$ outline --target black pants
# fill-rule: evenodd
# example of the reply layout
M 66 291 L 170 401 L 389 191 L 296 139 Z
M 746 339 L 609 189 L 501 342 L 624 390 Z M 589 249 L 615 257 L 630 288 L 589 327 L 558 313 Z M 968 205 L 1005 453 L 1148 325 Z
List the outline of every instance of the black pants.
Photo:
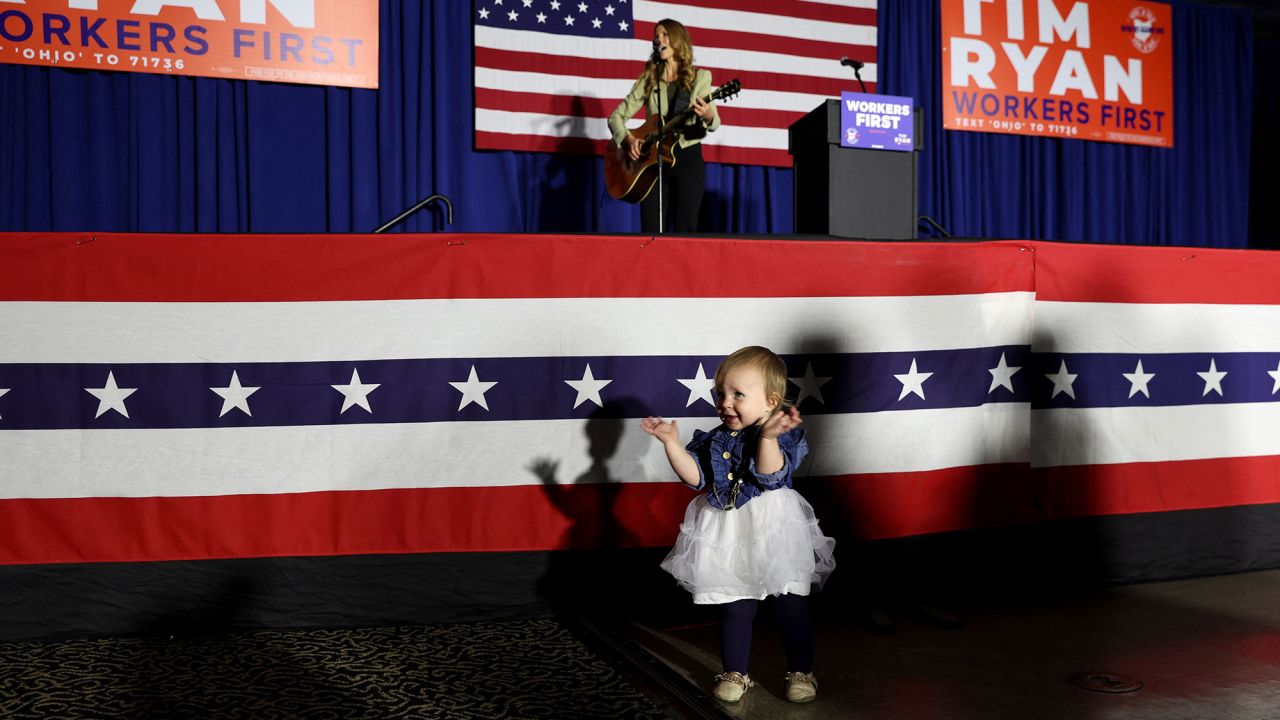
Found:
M 813 632 L 808 597 L 789 594 L 782 594 L 771 598 L 776 621 L 782 636 L 788 672 L 811 672 L 813 668 L 814 650 Z M 754 619 L 761 601 L 746 599 L 722 604 L 722 659 L 724 671 L 747 674 Z
M 663 210 L 667 217 L 663 232 L 688 233 L 696 232 L 701 203 L 705 187 L 705 168 L 700 142 L 685 148 L 676 147 L 674 166 L 663 166 Z M 656 181 L 653 189 L 641 204 L 641 228 L 644 233 L 658 233 L 658 185 Z

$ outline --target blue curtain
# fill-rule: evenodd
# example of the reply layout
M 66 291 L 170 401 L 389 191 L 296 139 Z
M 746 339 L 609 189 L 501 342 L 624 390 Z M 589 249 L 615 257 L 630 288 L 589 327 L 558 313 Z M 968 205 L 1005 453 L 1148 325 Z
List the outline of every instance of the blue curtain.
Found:
M 630 232 L 639 228 L 638 208 L 604 196 L 601 163 L 594 157 L 472 150 L 471 3 L 381 0 L 380 90 L 372 91 L 198 78 L 0 65 L 0 230 L 73 230 L 168 232 L 367 232 L 431 193 L 446 193 L 456 204 L 453 230 L 501 232 Z M 939 0 L 881 0 L 880 91 L 915 97 L 926 113 L 924 150 L 920 157 L 920 209 L 960 236 L 1240 246 L 1247 240 L 1253 51 L 1251 18 L 1243 11 L 1175 2 L 1175 150 L 1065 140 L 1013 137 L 941 130 Z M 793 227 L 792 171 L 783 169 L 711 164 L 708 168 L 702 230 L 727 233 L 789 233 Z M 431 208 L 402 223 L 398 231 L 421 232 L 443 228 L 442 212 Z
M 925 149 L 920 158 L 920 210 L 957 236 L 1230 247 L 1244 247 L 1248 234 L 1249 160 L 1253 82 L 1253 22 L 1248 11 L 1174 2 L 1172 37 L 1174 44 L 1174 149 L 1063 139 L 942 130 L 940 6 L 938 0 L 881 0 L 880 31 L 881 92 L 914 97 L 925 113 Z

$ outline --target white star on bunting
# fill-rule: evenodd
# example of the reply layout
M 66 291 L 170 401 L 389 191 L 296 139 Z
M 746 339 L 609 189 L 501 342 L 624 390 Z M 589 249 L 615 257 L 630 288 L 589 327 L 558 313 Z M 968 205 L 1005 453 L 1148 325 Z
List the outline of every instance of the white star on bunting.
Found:
M 108 378 L 103 388 L 83 388 L 98 399 L 99 403 L 95 418 L 102 416 L 106 411 L 114 410 L 129 419 L 124 400 L 135 392 L 137 388 L 118 388 L 113 372 L 109 371 Z
M 1069 373 L 1064 360 L 1062 360 L 1059 371 L 1055 374 L 1045 374 L 1045 377 L 1049 379 L 1053 384 L 1053 390 L 1051 394 L 1051 399 L 1055 397 L 1060 393 L 1064 393 L 1073 399 L 1075 399 L 1073 384 L 1078 375 Z
M 459 412 L 468 405 L 474 402 L 487 411 L 489 410 L 485 396 L 486 392 L 497 384 L 497 381 L 480 381 L 473 363 L 470 369 L 469 378 L 464 382 L 448 382 L 451 386 L 463 394 L 458 407 Z
M 261 387 L 245 387 L 241 385 L 237 372 L 233 370 L 233 374 L 227 387 L 209 387 L 211 391 L 223 398 L 223 403 L 218 417 L 225 416 L 231 409 L 238 409 L 251 417 L 251 413 L 247 399 Z
M 1276 371 L 1267 371 L 1268 375 L 1273 378 L 1274 382 L 1271 394 L 1276 394 L 1280 389 L 1280 363 L 1278 361 Z
M 1211 358 L 1211 364 L 1208 371 L 1195 373 L 1205 382 L 1205 387 L 1201 397 L 1206 396 L 1212 391 L 1216 391 L 1219 396 L 1223 396 L 1222 380 L 1228 373 L 1224 371 L 1217 371 L 1216 366 L 1216 359 Z
M 565 380 L 564 382 L 577 391 L 574 405 L 575 409 L 588 399 L 600 407 L 604 406 L 599 392 L 613 380 L 597 380 L 593 375 L 588 363 L 581 380 Z
M 330 386 L 343 395 L 344 399 L 340 414 L 345 413 L 349 408 L 358 405 L 371 414 L 372 412 L 367 396 L 381 384 L 367 384 L 362 382 L 357 369 L 353 369 L 350 383 L 343 385 L 334 384 Z
M 686 406 L 687 408 L 699 400 L 704 400 L 714 408 L 715 404 L 713 393 L 714 387 L 714 378 L 707 378 L 702 364 L 700 363 L 694 378 L 686 379 L 678 379 L 676 380 L 690 390 Z
M 1150 397 L 1148 384 L 1155 375 L 1155 373 L 1145 373 L 1140 358 L 1133 373 L 1122 373 L 1126 380 L 1130 381 L 1131 387 L 1128 397 L 1131 398 L 1140 392 L 1149 399 Z
M 800 389 L 795 403 L 797 407 L 808 397 L 813 397 L 819 402 L 825 405 L 825 401 L 820 391 L 821 386 L 830 381 L 832 377 L 816 377 L 811 361 L 806 367 L 803 377 L 795 378 L 788 378 L 788 381 L 796 385 Z
M 926 399 L 923 389 L 923 384 L 928 378 L 932 376 L 932 372 L 924 373 L 918 372 L 916 359 L 913 357 L 909 372 L 905 374 L 895 374 L 894 376 L 903 386 L 898 399 L 900 401 L 904 399 L 908 394 L 916 394 L 922 399 Z
M 2 397 L 8 393 L 9 391 L 10 393 L 10 388 L 0 388 L 0 397 Z M 0 415 L 0 419 L 4 418 L 2 417 L 4 416 Z
M 998 387 L 1005 387 L 1012 393 L 1014 390 L 1012 382 L 1012 376 L 1020 371 L 1021 367 L 1007 365 L 1005 353 L 1003 351 L 996 368 L 987 369 L 992 376 L 992 381 L 988 393 L 992 392 Z

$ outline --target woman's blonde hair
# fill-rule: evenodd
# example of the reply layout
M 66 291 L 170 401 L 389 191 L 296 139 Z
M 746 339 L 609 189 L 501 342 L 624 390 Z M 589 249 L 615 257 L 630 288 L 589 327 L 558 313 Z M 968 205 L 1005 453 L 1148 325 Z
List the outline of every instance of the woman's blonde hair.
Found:
M 668 44 L 672 49 L 674 58 L 677 64 L 677 80 L 680 86 L 692 93 L 696 75 L 696 70 L 694 66 L 693 49 L 687 29 L 678 21 L 671 19 L 663 19 L 656 24 L 667 31 Z M 662 61 L 655 63 L 651 61 L 648 65 L 648 74 L 645 87 L 645 95 L 651 93 L 661 71 L 663 65 Z
M 725 376 L 730 372 L 741 367 L 748 367 L 759 371 L 763 379 L 766 399 L 776 402 L 773 413 L 788 406 L 785 396 L 787 380 L 787 373 L 785 363 L 782 358 L 765 347 L 757 346 L 748 346 L 735 351 L 723 360 L 715 373 L 715 388 L 722 388 Z

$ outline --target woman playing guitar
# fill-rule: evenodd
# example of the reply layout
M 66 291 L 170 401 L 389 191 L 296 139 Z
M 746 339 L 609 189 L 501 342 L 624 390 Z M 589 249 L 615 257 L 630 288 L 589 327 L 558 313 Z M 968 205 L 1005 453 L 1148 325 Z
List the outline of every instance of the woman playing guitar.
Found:
M 643 104 L 648 115 L 668 118 L 689 108 L 694 111 L 678 129 L 674 145 L 674 163 L 664 168 L 662 204 L 665 210 L 674 207 L 674 228 L 666 222 L 664 230 L 686 233 L 696 231 L 699 212 L 705 184 L 705 170 L 701 149 L 702 137 L 719 127 L 720 121 L 714 102 L 705 101 L 711 89 L 712 78 L 710 71 L 693 66 L 693 49 L 687 30 L 680 22 L 664 18 L 655 27 L 653 44 L 655 52 L 629 93 L 607 119 L 615 144 L 634 161 L 640 158 L 640 141 L 626 128 L 626 121 L 635 115 Z M 658 192 L 650 190 L 641 203 L 641 226 L 643 232 L 651 233 L 659 230 L 659 205 Z

